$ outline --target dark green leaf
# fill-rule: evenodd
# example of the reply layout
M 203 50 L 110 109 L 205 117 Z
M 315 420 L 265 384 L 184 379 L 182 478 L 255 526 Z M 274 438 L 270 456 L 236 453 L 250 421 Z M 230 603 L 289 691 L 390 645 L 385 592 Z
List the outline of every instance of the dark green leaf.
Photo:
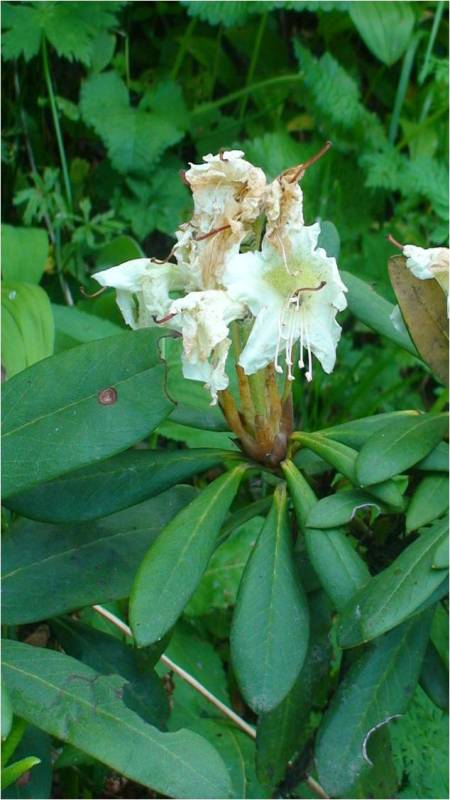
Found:
M 2 790 L 7 788 L 22 777 L 27 772 L 40 763 L 40 760 L 36 757 L 28 756 L 1 769 L 1 786 Z
M 359 589 L 367 585 L 370 580 L 370 574 L 366 565 L 344 533 L 338 530 L 316 530 L 307 528 L 305 532 L 305 539 L 308 556 L 321 584 L 337 610 L 342 610 Z
M 448 712 L 449 706 L 449 691 L 448 672 L 438 652 L 430 640 L 427 647 L 420 676 L 420 684 L 435 705 L 443 710 Z
M 409 43 L 414 25 L 414 14 L 409 2 L 393 2 L 387 3 L 371 2 L 351 2 L 350 7 L 350 16 L 360 35 L 371 52 L 381 61 L 388 66 L 393 65 L 404 53 Z
M 31 725 L 27 725 L 25 732 L 15 751 L 16 758 L 26 758 L 31 752 L 40 759 L 40 764 L 35 766 L 31 772 L 28 781 L 18 784 L 13 784 L 6 790 L 2 792 L 2 797 L 8 800 L 18 799 L 33 800 L 37 798 L 47 798 L 51 797 L 53 771 L 51 747 L 51 739 L 45 732 Z
M 366 325 L 387 338 L 413 355 L 417 356 L 418 354 L 414 345 L 407 333 L 397 330 L 392 321 L 391 316 L 395 306 L 376 293 L 369 284 L 348 272 L 342 271 L 341 276 L 348 289 L 348 306 L 354 315 Z
M 118 676 L 104 676 L 69 656 L 16 642 L 8 641 L 3 644 L 2 652 L 4 676 L 18 713 L 24 718 L 62 740 L 70 743 L 129 778 L 169 797 L 184 798 L 229 797 L 231 793 L 228 775 L 224 764 L 212 747 L 198 735 L 183 730 L 174 734 L 161 732 L 144 722 L 126 706 L 122 698 L 126 683 Z
M 13 710 L 8 692 L 4 683 L 2 681 L 1 688 L 1 738 L 3 742 L 9 735 L 11 730 L 13 719 Z
M 353 597 L 342 613 L 338 633 L 339 642 L 342 647 L 353 647 L 377 637 L 399 624 L 419 609 L 442 583 L 443 577 L 441 570 L 431 570 L 436 547 L 446 538 L 448 531 L 447 520 L 439 520 L 427 529 L 423 529 L 421 537 L 410 545 L 383 571 L 369 581 L 367 585 Z
M 246 465 L 239 465 L 213 482 L 165 527 L 156 541 L 150 548 L 141 564 L 135 579 L 130 599 L 130 621 L 137 643 L 142 647 L 160 639 L 175 622 L 195 590 L 216 546 L 220 529 L 246 469 Z
M 416 465 L 416 469 L 419 469 L 423 471 L 431 471 L 448 472 L 449 464 L 449 446 L 447 442 L 440 442 L 427 456 Z
M 125 449 L 145 436 L 170 412 L 172 406 L 164 391 L 164 365 L 160 365 L 157 344 L 160 332 L 149 329 L 123 333 L 117 336 L 85 344 L 34 365 L 6 383 L 3 395 L 3 493 L 7 496 L 81 466 L 94 462 Z M 103 400 L 103 391 L 112 389 Z
M 406 410 L 379 414 L 355 420 L 318 431 L 321 436 L 332 439 L 355 449 L 359 450 L 367 440 L 369 438 L 380 431 L 389 421 L 405 417 L 417 416 L 418 412 L 414 410 Z
M 4 544 L 3 557 L 3 620 L 6 625 L 37 621 L 85 606 L 128 596 L 135 573 L 150 544 L 158 535 L 161 529 L 194 495 L 191 487 L 176 487 L 161 496 L 91 524 L 60 526 L 21 520 L 11 529 Z
M 127 681 L 124 689 L 123 698 L 125 704 L 145 721 L 161 729 L 165 727 L 169 714 L 168 698 L 160 680 L 153 669 L 151 659 L 147 658 L 144 651 L 137 651 L 115 637 L 94 629 L 90 626 L 67 618 L 51 620 L 51 628 L 66 653 L 87 665 L 102 675 L 119 675 Z
M 70 307 L 52 304 L 52 311 L 56 332 L 56 336 L 55 351 L 58 352 L 75 346 L 79 344 L 104 338 L 122 333 L 122 328 L 109 320 L 85 312 L 75 307 Z
M 448 535 L 447 538 L 438 545 L 435 551 L 433 558 L 432 568 L 438 570 L 442 569 L 449 570 L 449 548 Z
M 352 519 L 357 511 L 363 508 L 372 507 L 381 509 L 372 496 L 366 492 L 359 490 L 351 490 L 347 491 L 342 491 L 324 498 L 315 505 L 308 517 L 307 524 L 309 528 L 335 528 L 339 526 L 344 525 Z
M 52 522 L 79 522 L 99 518 L 132 505 L 159 494 L 171 486 L 221 463 L 236 461 L 238 457 L 227 451 L 213 450 L 185 450 L 170 451 L 130 450 L 106 460 L 83 468 L 9 498 L 6 502 L 7 507 L 29 518 Z
M 243 695 L 250 707 L 258 712 L 270 710 L 279 704 L 292 687 L 303 665 L 308 644 L 309 630 L 309 616 L 307 603 L 293 556 L 291 536 L 287 521 L 285 489 L 277 487 L 274 497 L 274 504 L 248 562 L 242 578 L 233 619 L 230 642 L 232 659 L 238 681 Z
M 383 481 L 411 467 L 427 455 L 439 442 L 445 434 L 448 426 L 448 416 L 444 414 L 434 415 L 426 414 L 415 417 L 409 417 L 392 420 L 380 431 L 373 435 L 363 446 L 357 459 L 356 466 L 357 477 L 360 484 L 365 486 Z
M 340 684 L 320 727 L 316 747 L 316 760 L 319 782 L 332 797 L 354 797 L 355 784 L 374 769 L 370 762 L 370 738 L 380 726 L 388 723 L 393 717 L 403 714 L 407 707 L 418 679 L 429 633 L 430 623 L 430 613 L 408 622 L 378 640 L 354 663 Z
M 445 513 L 449 506 L 449 480 L 447 476 L 439 474 L 425 476 L 417 487 L 412 497 L 406 513 L 406 530 L 409 532 L 417 530 L 431 522 Z

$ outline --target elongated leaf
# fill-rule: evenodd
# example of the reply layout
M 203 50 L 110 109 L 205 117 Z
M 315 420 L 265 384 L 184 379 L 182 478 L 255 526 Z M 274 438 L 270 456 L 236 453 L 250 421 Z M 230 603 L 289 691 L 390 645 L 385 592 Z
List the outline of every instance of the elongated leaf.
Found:
M 431 522 L 436 518 L 445 513 L 449 506 L 449 480 L 447 476 L 439 474 L 425 476 L 416 489 L 411 499 L 406 516 L 406 529 L 408 532 L 417 530 Z
M 2 790 L 7 788 L 35 766 L 41 763 L 38 757 L 28 756 L 1 769 L 1 786 Z
M 362 418 L 321 430 L 318 433 L 323 437 L 332 439 L 357 450 L 359 450 L 371 436 L 379 432 L 389 421 L 405 417 L 418 416 L 418 412 L 414 410 L 401 411 L 378 414 L 373 416 Z
M 316 453 L 346 477 L 352 483 L 357 486 L 361 485 L 356 468 L 358 456 L 357 451 L 339 442 L 323 437 L 319 434 L 313 434 L 301 432 L 296 432 L 292 437 Z M 375 482 L 365 490 L 383 502 L 395 508 L 401 509 L 404 504 L 403 498 L 399 488 L 394 481 Z
M 11 730 L 13 719 L 13 711 L 10 698 L 7 689 L 2 681 L 1 688 L 1 740 L 3 741 L 8 737 Z
M 31 753 L 40 760 L 40 764 L 35 766 L 31 772 L 27 781 L 18 785 L 14 784 L 2 792 L 2 797 L 6 800 L 20 800 L 20 798 L 32 800 L 39 798 L 49 798 L 51 794 L 53 771 L 51 739 L 47 733 L 31 725 L 27 725 L 25 732 L 15 751 L 15 758 L 26 758 Z
M 313 706 L 317 707 L 326 699 L 329 667 L 331 655 L 331 646 L 329 638 L 329 630 L 331 622 L 330 607 L 324 609 L 324 596 L 321 591 L 309 596 L 311 624 L 311 636 L 306 657 L 301 671 L 293 687 L 280 704 L 270 712 L 261 715 L 258 720 L 256 747 L 256 761 L 257 773 L 263 783 L 273 788 L 280 784 L 284 776 L 288 763 L 305 746 L 308 728 L 306 724 L 310 710 Z
M 162 733 L 145 722 L 126 706 L 122 698 L 125 682 L 118 676 L 104 676 L 69 656 L 16 642 L 6 641 L 2 650 L 4 676 L 19 715 L 60 739 L 76 746 L 129 778 L 169 797 L 190 798 L 230 797 L 231 789 L 225 765 L 212 747 L 198 735 L 185 731 L 174 733 Z
M 268 711 L 278 705 L 292 687 L 300 672 L 306 655 L 309 633 L 309 616 L 307 603 L 294 560 L 286 513 L 286 490 L 278 486 L 274 495 L 274 503 L 244 572 L 239 590 L 232 626 L 230 642 L 233 664 L 242 693 L 248 704 L 257 712 Z
M 104 338 L 122 333 L 124 329 L 109 320 L 81 310 L 75 307 L 70 307 L 54 304 L 52 304 L 51 308 L 56 330 L 56 336 L 55 351 L 58 352 L 65 350 L 83 343 Z
M 429 641 L 425 654 L 424 660 L 420 676 L 420 684 L 435 705 L 443 710 L 448 712 L 449 706 L 449 689 L 448 672 L 438 652 L 431 641 Z
M 448 535 L 437 547 L 434 554 L 433 559 L 432 568 L 439 570 L 449 570 L 449 548 Z
M 348 289 L 348 305 L 353 314 L 365 324 L 376 332 L 387 338 L 413 355 L 418 356 L 416 348 L 408 335 L 403 331 L 398 331 L 392 322 L 391 315 L 395 306 L 376 293 L 370 285 L 349 272 L 343 271 L 341 275 L 344 282 Z
M 422 358 L 426 362 L 441 381 L 448 385 L 449 379 L 448 367 L 449 357 L 449 342 L 447 313 L 445 295 L 438 283 L 434 279 L 424 280 L 417 279 L 406 267 L 406 260 L 404 256 L 396 256 L 389 259 L 389 274 L 406 325 L 417 350 Z
M 7 625 L 37 621 L 95 603 L 128 597 L 135 573 L 149 546 L 164 526 L 194 495 L 192 487 L 176 487 L 157 498 L 88 525 L 59 526 L 21 520 L 12 528 L 4 544 L 2 564 L 3 574 L 3 620 Z
M 49 247 L 47 230 L 27 227 L 16 227 L 2 223 L 1 229 L 2 263 L 2 273 L 3 279 L 6 283 L 23 281 L 29 284 L 39 284 L 44 269 Z
M 79 522 L 99 518 L 135 504 L 159 494 L 173 485 L 181 482 L 224 461 L 236 461 L 240 457 L 227 451 L 202 449 L 196 450 L 155 451 L 131 450 L 120 454 L 109 459 L 66 474 L 50 482 L 44 483 L 17 495 L 12 495 L 6 502 L 7 507 L 32 519 L 53 522 Z
M 440 442 L 425 458 L 415 465 L 415 468 L 424 471 L 448 472 L 449 466 L 449 446 L 447 442 Z
M 361 450 L 356 463 L 357 478 L 361 485 L 371 485 L 385 480 L 414 465 L 435 447 L 444 436 L 448 425 L 448 416 L 444 414 L 435 415 L 427 414 L 412 418 L 400 418 L 389 422 L 382 430 L 370 437 Z
M 384 570 L 375 577 L 360 591 L 351 600 L 343 611 L 338 629 L 339 644 L 343 647 L 353 647 L 377 637 L 399 624 L 420 608 L 444 580 L 442 572 L 432 570 L 433 557 L 437 547 L 446 538 L 448 531 L 448 524 L 446 520 L 439 520 L 427 529 L 424 529 L 420 538 L 408 547 Z
M 308 517 L 307 523 L 308 527 L 324 529 L 325 528 L 335 528 L 339 526 L 344 525 L 352 519 L 357 511 L 363 508 L 372 507 L 380 508 L 372 496 L 366 492 L 358 490 L 351 490 L 336 493 L 320 500 L 313 508 Z
M 67 654 L 76 658 L 103 675 L 119 675 L 127 680 L 123 696 L 124 703 L 145 721 L 161 729 L 165 727 L 169 714 L 168 698 L 160 680 L 152 667 L 151 660 L 147 659 L 145 652 L 136 650 L 115 637 L 97 630 L 86 624 L 66 618 L 51 621 L 51 629 Z
M 125 449 L 145 436 L 170 412 L 172 406 L 164 391 L 164 367 L 159 361 L 157 346 L 159 334 L 152 329 L 129 332 L 83 345 L 34 365 L 5 383 L 3 398 L 3 493 L 7 496 L 86 464 L 94 462 Z
M 317 498 L 314 492 L 302 474 L 297 468 L 293 462 L 287 459 L 281 465 L 285 479 L 287 483 L 290 495 L 293 502 L 298 523 L 300 530 L 304 533 L 306 529 L 308 517 L 314 506 L 318 503 Z
M 356 782 L 368 776 L 373 768 L 368 760 L 371 754 L 370 738 L 379 727 L 405 711 L 418 679 L 428 638 L 431 618 L 429 612 L 421 617 L 410 621 L 378 640 L 352 666 L 340 684 L 320 727 L 316 745 L 316 764 L 320 783 L 332 797 L 355 797 L 353 792 Z
M 2 286 L 2 366 L 8 379 L 35 363 L 53 354 L 54 334 L 54 326 L 49 298 L 42 288 L 33 284 L 17 282 Z
M 368 1 L 370 2 L 351 2 L 350 7 L 350 16 L 360 35 L 371 52 L 381 61 L 388 66 L 394 64 L 404 53 L 409 43 L 414 25 L 414 14 L 409 2 L 395 2 L 385 3 Z
M 167 525 L 144 558 L 135 579 L 130 600 L 130 621 L 137 643 L 142 646 L 158 641 L 177 619 L 195 590 L 217 544 L 219 531 L 246 469 L 246 465 L 240 465 L 219 478 L 211 484 Z

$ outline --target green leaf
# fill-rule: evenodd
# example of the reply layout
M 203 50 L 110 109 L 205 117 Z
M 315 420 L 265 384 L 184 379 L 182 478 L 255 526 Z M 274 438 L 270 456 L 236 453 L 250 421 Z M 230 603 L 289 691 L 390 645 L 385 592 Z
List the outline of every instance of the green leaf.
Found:
M 352 520 L 358 510 L 364 508 L 371 507 L 380 508 L 371 495 L 366 492 L 358 490 L 348 490 L 339 492 L 324 498 L 315 505 L 308 517 L 307 523 L 308 527 L 321 529 L 328 528 L 335 528 L 343 525 Z
M 382 62 L 388 66 L 392 66 L 404 53 L 409 43 L 414 25 L 414 15 L 409 2 L 397 2 L 388 3 L 374 2 L 351 2 L 350 7 L 350 16 L 361 37 L 371 52 Z
M 449 446 L 447 442 L 440 442 L 428 455 L 415 466 L 415 468 L 424 471 L 448 472 L 449 458 Z
M 389 422 L 396 419 L 405 417 L 418 416 L 418 412 L 414 410 L 406 410 L 379 414 L 354 420 L 350 422 L 341 424 L 318 431 L 321 436 L 332 439 L 355 449 L 359 450 L 367 440 L 368 438 L 377 433 Z
M 432 474 L 424 477 L 417 487 L 412 497 L 406 513 L 406 528 L 407 532 L 417 530 L 431 522 L 445 513 L 449 506 L 449 480 L 447 476 L 439 474 Z
M 262 517 L 257 517 L 244 524 L 215 551 L 199 584 L 185 611 L 190 616 L 201 616 L 209 613 L 214 609 L 226 609 L 234 606 L 243 571 L 257 540 L 263 521 Z
M 125 235 L 121 235 L 111 240 L 100 249 L 96 257 L 96 267 L 100 270 L 106 269 L 127 261 L 146 257 L 139 244 L 131 236 Z
M 400 308 L 405 323 L 420 356 L 442 382 L 448 386 L 449 382 L 448 364 L 449 360 L 449 342 L 447 308 L 445 294 L 435 279 L 422 280 L 415 277 L 406 266 L 406 259 L 402 255 L 389 258 L 389 274 Z
M 438 570 L 444 569 L 449 570 L 449 549 L 448 534 L 446 539 L 438 545 L 434 554 L 433 559 L 432 568 Z
M 31 752 L 40 760 L 40 764 L 33 768 L 26 783 L 18 785 L 14 784 L 2 792 L 2 798 L 14 800 L 22 798 L 32 800 L 36 798 L 47 798 L 51 797 L 53 772 L 51 739 L 46 733 L 28 724 L 22 738 L 15 751 L 15 756 L 19 759 L 28 757 Z
M 329 638 L 330 617 L 329 613 L 323 613 L 323 596 L 320 592 L 315 595 L 308 595 L 311 606 L 311 635 L 307 653 L 302 669 L 293 687 L 281 703 L 271 711 L 260 716 L 258 720 L 256 746 L 256 761 L 257 773 L 263 783 L 273 788 L 279 785 L 283 779 L 289 762 L 302 750 L 308 738 L 309 728 L 307 724 L 309 714 L 313 706 L 317 706 L 326 699 L 327 681 L 331 655 L 331 646 Z
M 257 712 L 269 711 L 280 703 L 292 687 L 303 665 L 308 644 L 309 630 L 309 615 L 307 603 L 293 556 L 291 534 L 288 525 L 286 510 L 286 490 L 278 486 L 274 495 L 274 503 L 245 569 L 240 586 L 232 624 L 230 641 L 232 661 L 242 693 L 248 705 Z
M 313 451 L 340 472 L 352 483 L 357 486 L 362 485 L 356 470 L 358 454 L 355 450 L 334 440 L 327 439 L 319 434 L 313 434 L 301 432 L 295 432 L 292 438 Z M 383 502 L 395 508 L 401 509 L 404 503 L 400 488 L 392 481 L 374 482 L 375 485 L 367 486 L 366 491 Z M 379 439 L 376 434 L 373 438 Z
M 305 532 L 309 515 L 315 505 L 318 501 L 314 492 L 307 482 L 305 478 L 292 461 L 286 459 L 281 465 L 283 472 L 293 504 L 299 527 L 301 532 Z
M 370 764 L 370 738 L 380 726 L 388 723 L 392 718 L 405 712 L 419 676 L 430 628 L 430 613 L 408 622 L 380 639 L 364 652 L 360 658 L 352 665 L 340 684 L 320 727 L 316 745 L 316 763 L 319 782 L 331 797 L 355 797 L 354 790 L 356 783 L 370 774 L 373 768 Z
M 429 697 L 436 706 L 448 712 L 449 708 L 449 691 L 448 672 L 438 652 L 430 640 L 427 646 L 420 676 L 420 684 Z
M 151 658 L 147 657 L 145 651 L 138 651 L 114 637 L 93 628 L 81 622 L 63 618 L 51 621 L 51 629 L 66 653 L 87 665 L 102 675 L 119 675 L 127 681 L 123 695 L 124 703 L 145 721 L 161 729 L 165 727 L 169 714 L 168 698 L 160 680 L 154 671 Z
M 229 797 L 232 792 L 224 763 L 210 745 L 198 735 L 185 731 L 174 733 L 162 733 L 143 721 L 125 705 L 122 696 L 126 683 L 118 676 L 103 676 L 71 657 L 52 651 L 29 646 L 18 642 L 8 641 L 3 644 L 2 654 L 5 679 L 18 712 L 21 716 L 59 739 L 70 743 L 132 780 L 170 797 L 189 798 Z
M 58 526 L 20 520 L 15 524 L 4 543 L 3 560 L 3 620 L 5 624 L 18 624 L 37 621 L 95 603 L 100 603 L 129 596 L 135 573 L 150 544 L 155 540 L 161 529 L 193 496 L 192 487 L 175 487 L 159 497 L 91 524 Z
M 442 572 L 431 569 L 436 548 L 448 535 L 448 524 L 446 520 L 438 520 L 431 527 L 424 529 L 420 538 L 410 545 L 384 570 L 370 580 L 368 584 L 353 597 L 342 613 L 338 631 L 339 644 L 343 647 L 353 647 L 373 639 L 395 627 L 419 609 L 440 585 L 443 580 Z
M 398 330 L 394 325 L 391 318 L 395 306 L 375 292 L 371 286 L 359 278 L 346 271 L 341 271 L 342 279 L 348 289 L 347 299 L 349 308 L 356 317 L 371 329 L 393 342 L 413 355 L 418 356 L 415 346 L 406 332 Z
M 164 391 L 164 366 L 159 363 L 157 344 L 161 332 L 149 329 L 130 332 L 82 345 L 34 365 L 6 383 L 3 395 L 3 462 L 4 470 L 3 491 L 6 496 L 123 450 L 146 436 L 170 411 L 172 406 Z M 102 403 L 102 391 L 112 389 L 106 393 L 106 404 Z
M 60 305 L 52 304 L 51 308 L 55 326 L 56 339 L 55 346 L 55 351 L 58 352 L 65 350 L 80 344 L 104 338 L 122 333 L 123 329 L 109 320 L 85 312 L 75 307 L 69 307 Z
M 13 711 L 10 698 L 5 684 L 2 681 L 1 688 L 1 737 L 2 741 L 8 738 L 11 731 L 13 719 Z
M 411 467 L 427 455 L 439 442 L 445 435 L 448 424 L 448 418 L 446 414 L 433 415 L 428 413 L 417 417 L 392 419 L 383 429 L 370 437 L 361 450 L 356 463 L 357 478 L 360 485 L 366 486 L 383 481 Z
M 145 646 L 160 639 L 179 617 L 198 584 L 216 547 L 219 531 L 246 469 L 246 465 L 239 465 L 213 482 L 165 527 L 142 561 L 134 582 L 130 600 L 130 623 L 138 645 Z
M 2 223 L 1 230 L 2 260 L 2 278 L 7 283 L 14 282 L 39 283 L 43 273 L 48 254 L 49 245 L 47 232 L 42 229 L 34 228 L 16 227 Z M 6 2 L 3 6 L 3 17 L 8 6 Z M 21 11 L 19 7 L 15 6 L 16 11 Z
M 155 496 L 176 484 L 222 463 L 232 463 L 241 457 L 227 451 L 215 450 L 130 450 L 108 459 L 64 475 L 50 482 L 39 485 L 22 493 L 10 496 L 5 505 L 23 516 L 47 522 L 78 522 L 96 519 L 123 509 Z
M 53 351 L 54 335 L 54 326 L 50 303 L 47 294 L 41 287 L 26 283 L 10 283 L 2 286 L 2 365 L 7 378 L 11 377 L 37 362 L 51 355 Z
M 22 759 L 1 769 L 1 786 L 2 790 L 7 788 L 35 766 L 40 764 L 40 759 L 33 756 L 30 756 Z
M 18 5 L 4 2 L 2 10 L 2 36 L 3 42 L 2 55 L 5 60 L 11 60 L 17 58 L 22 54 L 27 62 L 39 52 L 41 39 L 40 16 L 38 8 L 31 7 L 27 5 Z
M 115 71 L 93 74 L 82 84 L 80 103 L 81 112 L 86 123 L 94 128 L 105 144 L 112 164 L 119 172 L 145 176 L 155 166 L 165 149 L 179 141 L 184 134 L 170 121 L 170 110 L 166 109 L 165 115 L 143 111 L 130 106 L 127 88 Z M 105 104 L 108 108 L 108 115 L 104 113 Z

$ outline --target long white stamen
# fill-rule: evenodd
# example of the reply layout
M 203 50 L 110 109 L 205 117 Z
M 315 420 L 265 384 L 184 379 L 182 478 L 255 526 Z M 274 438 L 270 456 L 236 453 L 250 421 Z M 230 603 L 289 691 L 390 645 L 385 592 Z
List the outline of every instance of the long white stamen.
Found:
M 298 363 L 299 368 L 301 369 L 305 366 L 303 357 L 304 341 L 304 325 L 303 314 L 300 310 L 300 357 Z
M 285 307 L 283 306 L 280 311 L 278 321 L 278 338 L 276 348 L 275 356 L 274 360 L 275 370 L 277 373 L 282 374 L 284 369 L 279 365 L 278 361 L 281 343 L 282 336 L 283 320 L 285 311 Z

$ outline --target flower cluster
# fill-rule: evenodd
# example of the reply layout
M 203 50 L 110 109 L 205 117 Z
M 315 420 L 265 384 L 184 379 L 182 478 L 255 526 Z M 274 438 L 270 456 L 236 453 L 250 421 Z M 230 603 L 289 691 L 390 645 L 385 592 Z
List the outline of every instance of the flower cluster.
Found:
M 162 325 L 177 330 L 183 337 L 183 371 L 186 378 L 203 381 L 209 387 L 213 404 L 229 384 L 226 363 L 231 344 L 230 325 L 246 320 L 245 330 L 250 332 L 238 348 L 237 363 L 247 377 L 272 364 L 277 372 L 283 372 L 285 363 L 288 380 L 294 379 L 293 367 L 295 359 L 309 381 L 312 377 L 312 355 L 317 358 L 326 372 L 332 372 L 341 330 L 335 315 L 346 306 L 345 287 L 340 278 L 336 262 L 318 244 L 320 224 L 304 225 L 303 198 L 299 182 L 305 170 L 316 158 L 285 172 L 269 184 L 263 171 L 244 159 L 241 151 L 231 150 L 205 156 L 201 165 L 192 165 L 183 175 L 192 192 L 194 208 L 192 219 L 176 231 L 176 243 L 167 260 L 137 259 L 97 273 L 93 276 L 101 285 L 115 288 L 119 307 L 127 324 L 134 328 Z

